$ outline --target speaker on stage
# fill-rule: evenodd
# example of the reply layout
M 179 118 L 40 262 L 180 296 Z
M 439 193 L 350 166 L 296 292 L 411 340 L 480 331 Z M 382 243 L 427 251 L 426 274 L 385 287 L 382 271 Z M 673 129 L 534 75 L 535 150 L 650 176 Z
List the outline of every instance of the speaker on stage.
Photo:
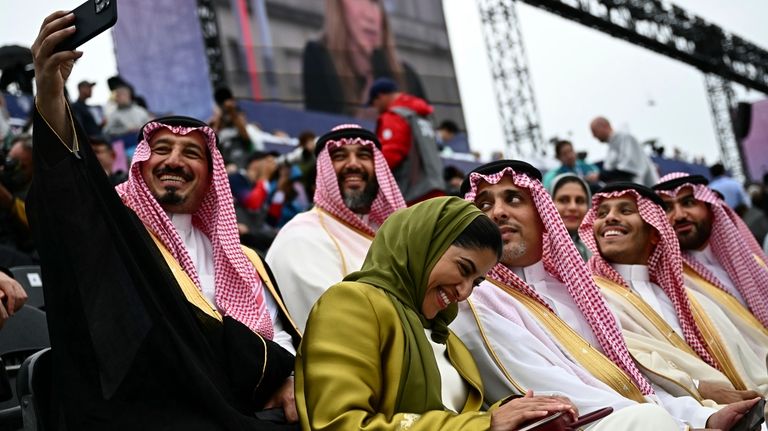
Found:
M 751 124 L 752 112 L 752 103 L 739 102 L 736 108 L 732 123 L 735 137 L 736 137 L 737 141 L 742 141 L 749 133 Z

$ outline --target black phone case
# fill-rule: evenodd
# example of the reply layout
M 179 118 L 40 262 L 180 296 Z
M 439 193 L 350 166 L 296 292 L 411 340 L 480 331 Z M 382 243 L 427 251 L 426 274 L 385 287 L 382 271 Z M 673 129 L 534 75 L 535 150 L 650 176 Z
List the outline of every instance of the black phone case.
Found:
M 766 401 L 763 399 L 756 403 L 750 411 L 741 418 L 731 429 L 731 431 L 750 431 L 759 430 L 761 425 L 765 420 L 764 413 Z
M 76 29 L 74 34 L 62 42 L 56 47 L 56 51 L 73 50 L 114 25 L 117 21 L 117 0 L 110 0 L 110 4 L 100 13 L 96 14 L 95 0 L 88 0 L 72 11 L 75 15 L 75 23 Z

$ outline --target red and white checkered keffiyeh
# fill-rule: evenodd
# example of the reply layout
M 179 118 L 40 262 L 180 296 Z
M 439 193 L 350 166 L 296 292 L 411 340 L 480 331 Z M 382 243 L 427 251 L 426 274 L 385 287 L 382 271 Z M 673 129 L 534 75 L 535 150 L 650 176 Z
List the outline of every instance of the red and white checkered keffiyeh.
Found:
M 186 135 L 196 130 L 205 135 L 213 166 L 210 187 L 199 208 L 192 216 L 193 225 L 205 234 L 212 244 L 215 273 L 215 301 L 220 311 L 246 325 L 252 330 L 269 339 L 273 339 L 273 326 L 264 297 L 263 284 L 252 264 L 241 249 L 230 187 L 223 160 L 216 146 L 215 132 L 208 127 L 190 127 L 174 126 L 153 122 L 144 127 L 142 140 L 137 146 L 130 169 L 128 181 L 115 187 L 124 204 L 133 210 L 145 225 L 160 239 L 198 288 L 202 290 L 196 268 L 181 238 L 171 220 L 150 191 L 141 174 L 141 164 L 149 159 L 151 154 L 149 140 L 158 129 L 165 128 L 177 135 Z
M 515 186 L 528 190 L 544 226 L 543 241 L 543 264 L 547 272 L 566 285 L 569 293 L 589 324 L 601 347 L 609 358 L 630 376 L 644 395 L 652 394 L 653 390 L 636 366 L 627 348 L 617 322 L 605 302 L 589 271 L 574 244 L 551 198 L 539 180 L 517 172 L 508 167 L 495 174 L 487 175 L 476 173 L 470 173 L 470 188 L 465 196 L 466 200 L 474 202 L 480 183 L 497 184 L 505 175 L 511 177 Z M 501 263 L 497 263 L 486 276 L 515 289 L 535 300 L 554 312 L 549 305 L 538 293 L 511 270 Z
M 709 243 L 715 256 L 747 303 L 753 314 L 764 326 L 768 327 L 768 271 L 754 257 L 760 258 L 765 263 L 766 256 L 742 219 L 706 185 L 685 183 L 672 190 L 657 190 L 658 195 L 674 197 L 685 187 L 691 187 L 695 198 L 708 204 L 713 215 L 712 228 Z M 714 285 L 727 292 L 727 290 L 718 278 L 700 262 L 689 253 L 683 251 L 683 260 L 705 279 Z M 659 183 L 689 176 L 689 174 L 676 172 L 663 177 Z
M 650 280 L 661 287 L 674 306 L 685 340 L 702 359 L 713 367 L 718 368 L 717 364 L 706 348 L 703 337 L 694 320 L 690 304 L 683 282 L 682 258 L 676 234 L 667 220 L 664 209 L 632 189 L 628 189 L 607 193 L 598 193 L 593 196 L 592 204 L 579 229 L 580 237 L 593 253 L 588 263 L 590 270 L 596 275 L 601 276 L 629 289 L 628 283 L 600 254 L 593 231 L 594 224 L 599 205 L 603 200 L 629 196 L 635 199 L 641 218 L 659 233 L 660 239 L 649 259 L 648 264 Z
M 375 229 L 347 207 L 343 200 L 338 182 L 338 178 L 332 163 L 330 155 L 333 149 L 346 145 L 360 144 L 369 147 L 373 151 L 375 176 L 379 187 L 377 195 L 372 203 L 368 216 L 370 221 L 378 227 L 394 212 L 406 207 L 405 201 L 381 151 L 377 148 L 373 141 L 360 137 L 356 138 L 344 138 L 337 140 L 329 140 L 318 156 L 317 161 L 317 168 L 316 189 L 313 203 L 353 227 L 366 233 L 371 236 L 375 236 Z M 337 131 L 343 129 L 362 129 L 359 125 L 349 124 L 344 124 L 335 127 L 331 131 Z

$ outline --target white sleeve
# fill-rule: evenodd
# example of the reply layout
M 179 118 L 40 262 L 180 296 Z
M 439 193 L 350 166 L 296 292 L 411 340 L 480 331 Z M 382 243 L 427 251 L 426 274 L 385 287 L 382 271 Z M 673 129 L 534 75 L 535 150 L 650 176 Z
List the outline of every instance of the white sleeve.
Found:
M 666 409 L 672 416 L 688 425 L 692 428 L 706 428 L 706 424 L 709 417 L 718 410 L 702 406 L 699 402 L 690 396 L 678 397 L 673 396 L 661 387 L 655 384 L 651 384 L 656 394 L 660 405 Z
M 330 287 L 343 279 L 341 258 L 325 232 L 320 228 L 291 227 L 289 223 L 280 231 L 269 250 L 265 259 L 272 270 L 283 297 L 284 303 L 298 328 L 303 331 L 310 311 L 318 298 Z

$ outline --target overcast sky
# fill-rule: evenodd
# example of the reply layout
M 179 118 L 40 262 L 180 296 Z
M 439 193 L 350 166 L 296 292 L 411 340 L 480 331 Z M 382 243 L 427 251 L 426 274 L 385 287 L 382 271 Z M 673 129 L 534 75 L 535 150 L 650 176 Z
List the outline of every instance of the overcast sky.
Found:
M 705 156 L 710 163 L 718 160 L 719 148 L 716 142 L 702 74 L 693 68 L 518 1 L 517 8 L 541 123 L 545 139 L 556 136 L 572 139 L 578 150 L 588 150 L 590 160 L 600 160 L 607 149 L 590 135 L 588 124 L 595 115 L 604 115 L 611 120 L 615 128 L 631 132 L 640 140 L 658 138 L 670 154 L 674 146 L 691 155 Z M 490 106 L 495 103 L 476 3 L 463 0 L 444 0 L 450 37 L 472 147 L 489 151 L 500 148 L 503 141 L 498 115 L 490 112 Z M 763 19 L 768 15 L 768 4 L 760 0 L 677 0 L 675 3 L 763 47 L 768 47 L 768 30 Z M 737 93 L 740 97 L 755 100 L 766 96 L 755 92 L 748 94 L 737 85 Z
M 688 154 L 706 156 L 709 163 L 717 161 L 719 151 L 715 138 L 702 75 L 691 67 L 519 2 L 517 6 L 542 127 L 545 139 L 554 136 L 571 138 L 579 150 L 588 150 L 590 160 L 600 160 L 606 148 L 593 139 L 588 129 L 588 122 L 596 115 L 605 115 L 613 122 L 615 128 L 631 132 L 641 140 L 657 138 L 669 149 L 678 147 Z M 502 149 L 502 138 L 476 3 L 468 0 L 443 0 L 471 144 L 485 154 Z M 768 47 L 768 28 L 765 24 L 768 6 L 764 0 L 676 0 L 675 3 L 763 47 Z M 68 86 L 71 93 L 76 94 L 75 84 L 83 79 L 95 80 L 93 103 L 103 103 L 107 98 L 106 78 L 117 73 L 111 36 L 104 34 L 84 45 L 85 54 L 75 67 Z M 50 2 L 24 2 L 9 13 L 0 13 L 0 46 L 12 43 L 30 45 L 36 35 L 42 20 L 50 11 Z M 736 85 L 737 93 L 741 99 L 757 100 L 766 96 L 755 92 L 748 93 Z M 56 7 L 67 10 L 76 7 L 82 0 L 57 0 Z

